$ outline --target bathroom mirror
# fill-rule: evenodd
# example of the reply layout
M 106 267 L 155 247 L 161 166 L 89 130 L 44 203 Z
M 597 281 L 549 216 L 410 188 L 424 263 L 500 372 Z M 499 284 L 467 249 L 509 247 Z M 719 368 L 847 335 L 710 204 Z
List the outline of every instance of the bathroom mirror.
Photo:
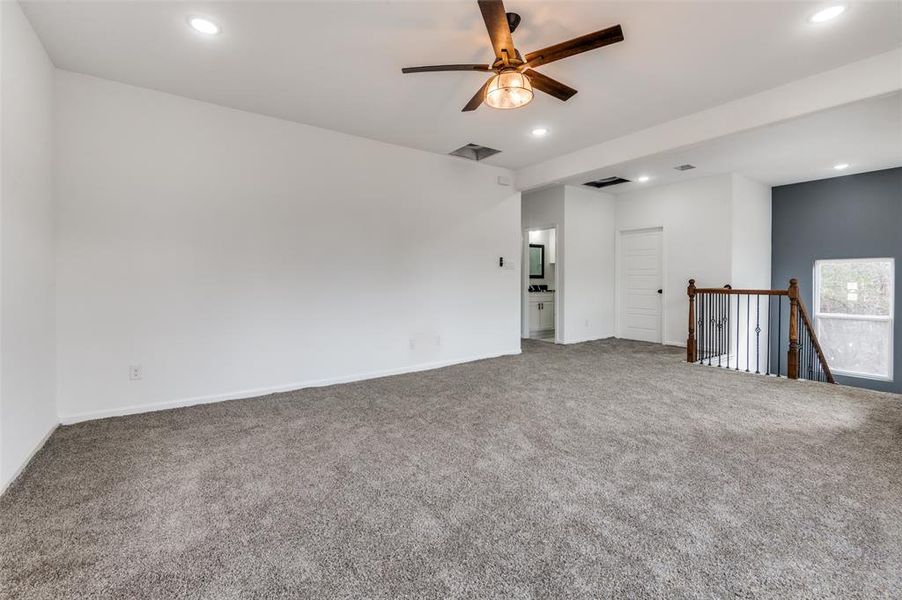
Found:
M 544 272 L 545 259 L 544 255 L 545 247 L 543 244 L 529 244 L 529 274 L 530 278 L 536 278 L 541 279 L 545 277 Z

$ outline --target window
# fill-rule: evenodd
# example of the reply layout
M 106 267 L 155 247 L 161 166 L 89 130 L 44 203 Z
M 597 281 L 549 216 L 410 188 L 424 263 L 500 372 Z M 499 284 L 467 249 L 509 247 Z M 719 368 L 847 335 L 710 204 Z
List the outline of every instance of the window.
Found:
M 829 366 L 834 373 L 850 376 L 892 381 L 893 376 L 894 258 L 868 259 L 820 260 L 814 264 L 814 306 L 817 334 Z

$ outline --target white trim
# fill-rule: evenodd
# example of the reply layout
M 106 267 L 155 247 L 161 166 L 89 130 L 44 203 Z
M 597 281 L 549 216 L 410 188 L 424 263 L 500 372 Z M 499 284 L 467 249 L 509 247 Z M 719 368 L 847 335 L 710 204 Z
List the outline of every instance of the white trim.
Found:
M 495 353 L 421 364 L 402 368 L 382 370 L 337 377 L 285 384 L 271 387 L 243 390 L 146 404 L 65 415 L 60 415 L 61 424 L 68 425 L 85 421 L 157 411 L 241 399 L 245 399 L 315 387 L 319 387 L 360 381 L 436 369 L 454 365 L 503 356 L 521 355 L 521 349 L 517 348 L 507 352 Z
M 617 230 L 615 238 L 615 287 L 614 291 L 615 335 L 618 339 L 622 338 L 622 329 L 621 325 L 622 311 L 621 293 L 622 289 L 622 237 L 624 233 L 660 232 L 661 236 L 660 256 L 661 280 L 661 286 L 662 292 L 660 300 L 661 304 L 660 319 L 660 341 L 651 343 L 658 343 L 662 345 L 669 345 L 665 342 L 666 322 L 666 301 L 668 292 L 667 283 L 666 233 L 663 225 Z
M 599 337 L 581 338 L 560 342 L 561 345 L 570 345 L 579 344 L 596 341 L 615 339 L 615 336 L 609 335 Z
M 833 368 L 831 368 L 831 374 L 848 377 L 872 380 L 877 381 L 892 382 L 893 380 L 892 374 L 888 377 L 879 375 L 849 371 Z M 892 373 L 892 364 L 890 364 L 890 373 Z
M 59 423 L 54 423 L 30 451 L 14 473 L 5 481 L 0 486 L 0 496 L 6 492 L 12 484 L 24 471 L 36 455 L 44 446 L 49 439 L 59 426 Z
M 815 317 L 823 317 L 828 319 L 845 320 L 868 321 L 890 322 L 894 321 L 892 316 L 869 315 L 844 314 L 830 313 L 819 313 L 815 312 Z
M 821 326 L 822 320 L 848 320 L 882 322 L 888 323 L 890 332 L 888 340 L 888 370 L 886 375 L 843 370 L 835 368 L 830 368 L 833 374 L 849 377 L 888 382 L 894 381 L 894 333 L 895 307 L 895 259 L 891 257 L 831 259 L 816 259 L 813 266 L 812 287 L 812 299 L 815 323 L 814 325 L 818 338 L 822 338 Z M 827 264 L 865 262 L 878 262 L 887 260 L 891 266 L 891 275 L 888 293 L 889 297 L 889 315 L 860 315 L 845 313 L 824 313 L 820 311 L 820 266 Z

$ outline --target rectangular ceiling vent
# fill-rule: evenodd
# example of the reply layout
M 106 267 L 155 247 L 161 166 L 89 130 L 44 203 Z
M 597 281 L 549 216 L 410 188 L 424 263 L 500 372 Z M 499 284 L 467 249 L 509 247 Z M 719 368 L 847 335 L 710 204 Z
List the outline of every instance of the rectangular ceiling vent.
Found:
M 584 185 L 590 186 L 596 188 L 602 188 L 629 182 L 629 180 L 615 176 L 605 178 L 587 182 Z
M 680 165 L 674 167 L 675 170 L 681 171 L 685 171 L 697 168 L 695 166 L 687 163 L 688 164 L 684 164 Z
M 456 156 L 476 161 L 480 161 L 486 158 L 502 152 L 499 150 L 471 143 L 466 144 L 466 145 L 451 152 L 450 155 Z

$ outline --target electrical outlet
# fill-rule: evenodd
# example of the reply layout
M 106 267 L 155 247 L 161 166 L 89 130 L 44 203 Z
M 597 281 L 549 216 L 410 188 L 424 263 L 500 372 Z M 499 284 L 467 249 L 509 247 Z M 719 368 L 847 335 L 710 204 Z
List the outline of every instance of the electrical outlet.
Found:
M 585 321 L 585 327 L 588 328 L 589 328 L 589 321 L 587 318 Z
M 143 371 L 141 365 L 129 365 L 129 380 L 138 380 L 142 379 L 143 375 Z

